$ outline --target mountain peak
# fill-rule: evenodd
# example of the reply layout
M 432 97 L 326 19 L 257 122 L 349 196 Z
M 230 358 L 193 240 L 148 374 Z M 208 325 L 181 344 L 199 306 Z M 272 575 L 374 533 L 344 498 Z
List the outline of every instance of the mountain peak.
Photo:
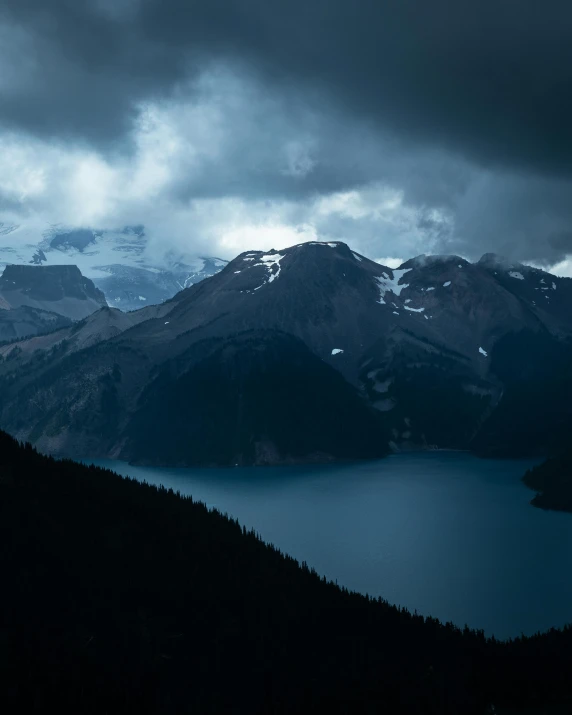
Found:
M 83 276 L 76 265 L 53 265 L 49 266 L 21 265 L 9 264 L 5 269 L 0 279 L 0 292 L 19 290 L 24 291 L 34 298 L 49 300 L 57 300 L 67 296 L 72 296 L 82 300 L 92 298 L 102 305 L 106 305 L 103 293 L 97 289 L 91 281 Z
M 468 263 L 467 261 L 459 256 L 452 254 L 443 255 L 435 254 L 431 255 L 421 254 L 408 260 L 399 266 L 399 269 L 424 268 L 434 265 L 443 265 L 448 264 L 463 265 Z
M 515 264 L 506 257 L 492 252 L 489 252 L 482 255 L 477 264 L 486 267 L 491 267 L 510 268 Z
M 52 311 L 73 319 L 80 319 L 100 308 L 107 305 L 104 294 L 96 288 L 92 281 L 82 275 L 78 267 L 74 265 L 57 265 L 45 266 L 8 264 L 0 278 L 0 294 L 11 307 L 15 308 L 26 305 L 32 307 Z
M 363 275 L 374 270 L 377 275 L 382 271 L 381 266 L 355 253 L 344 242 L 327 242 L 309 241 L 278 250 L 273 248 L 266 251 L 256 250 L 243 252 L 229 263 L 221 274 L 228 282 L 228 289 L 248 293 L 253 293 L 268 284 L 283 285 L 283 279 L 287 276 L 289 281 L 294 280 L 298 283 L 307 285 L 320 277 L 324 281 L 328 275 L 330 279 L 337 280 L 339 284 L 356 277 L 358 273 Z M 279 277 L 281 282 L 274 283 Z M 358 270 L 358 266 L 365 270 Z

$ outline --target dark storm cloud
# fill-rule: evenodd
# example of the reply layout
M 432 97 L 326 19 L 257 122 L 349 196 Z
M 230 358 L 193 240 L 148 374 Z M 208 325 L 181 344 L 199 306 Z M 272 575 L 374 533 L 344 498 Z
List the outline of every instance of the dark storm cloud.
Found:
M 566 242 L 572 226 L 572 188 L 569 181 L 528 175 L 489 172 L 477 172 L 463 195 L 459 198 L 454 207 L 455 229 L 444 244 L 448 251 L 475 257 L 480 253 L 495 252 L 516 260 L 536 262 L 548 266 L 563 260 L 572 250 L 572 243 Z
M 23 74 L 22 90 L 12 89 L 2 100 L 1 116 L 5 122 L 51 133 L 74 133 L 96 140 L 118 137 L 129 122 L 134 103 L 147 97 L 164 94 L 211 57 L 246 62 L 270 82 L 291 84 L 298 90 L 319 89 L 353 112 L 414 139 L 449 147 L 479 161 L 498 162 L 566 174 L 572 171 L 572 11 L 569 1 L 549 0 L 543 3 L 502 0 L 478 2 L 460 0 L 347 0 L 201 0 L 123 0 L 117 13 L 111 0 L 83 2 L 79 0 L 4 0 L 4 17 L 25 28 L 31 40 L 20 49 L 34 54 L 33 66 L 14 67 L 16 79 Z
M 139 151 L 133 124 L 140 118 L 142 102 L 167 108 L 181 138 L 185 140 L 185 106 L 216 108 L 211 149 L 203 151 L 191 129 L 186 143 L 199 151 L 169 158 L 170 177 L 162 189 L 166 203 L 236 196 L 251 202 L 287 200 L 298 204 L 297 212 L 329 235 L 373 246 L 386 241 L 378 255 L 397 255 L 401 223 L 375 213 L 375 190 L 368 199 L 372 211 L 359 217 L 340 213 L 308 218 L 308 206 L 323 195 L 377 184 L 398 190 L 406 222 L 427 239 L 427 251 L 458 252 L 473 258 L 490 249 L 520 259 L 554 263 L 570 253 L 572 157 L 572 5 L 567 1 L 481 0 L 154 0 L 3 0 L 0 9 L 0 127 L 65 147 L 81 145 L 126 162 Z M 214 91 L 200 81 L 208 72 L 214 72 Z
M 54 0 L 48 4 L 34 0 L 6 0 L 0 9 L 0 26 L 4 27 L 0 49 L 0 60 L 2 69 L 0 121 L 10 128 L 28 131 L 35 135 L 77 140 L 109 145 L 123 139 L 135 114 L 137 102 L 169 90 L 185 73 L 180 52 L 170 51 L 159 44 L 146 44 L 144 36 L 128 25 L 121 16 L 105 12 L 105 6 L 97 2 Z
M 568 173 L 572 168 L 572 9 L 569 2 L 552 0 L 545 3 L 517 0 L 499 0 L 479 2 L 460 0 L 359 0 L 355 1 L 303 0 L 230 2 L 219 0 L 198 5 L 181 0 L 144 4 L 140 23 L 145 34 L 173 47 L 186 48 L 189 44 L 188 28 L 193 28 L 193 43 L 214 51 L 249 58 L 272 81 L 291 81 L 297 86 L 315 87 L 332 94 L 341 105 L 409 137 L 453 148 L 479 160 L 532 165 L 544 170 Z
M 572 231 L 561 231 L 548 235 L 548 244 L 555 250 L 560 252 L 561 258 L 572 252 Z

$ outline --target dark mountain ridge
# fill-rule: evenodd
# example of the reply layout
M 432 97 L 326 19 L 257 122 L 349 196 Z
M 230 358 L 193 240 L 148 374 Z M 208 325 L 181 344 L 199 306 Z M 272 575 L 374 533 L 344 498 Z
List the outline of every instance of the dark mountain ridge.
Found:
M 352 411 L 338 410 L 338 418 L 352 440 L 338 450 L 315 449 L 323 459 L 354 458 L 383 454 L 386 450 L 434 447 L 472 449 L 484 454 L 546 454 L 558 444 L 570 419 L 569 400 L 572 322 L 572 281 L 488 255 L 475 265 L 455 256 L 416 257 L 395 270 L 369 260 L 342 243 L 311 242 L 280 250 L 244 252 L 214 276 L 183 290 L 156 312 L 149 308 L 140 321 L 133 312 L 133 323 L 69 356 L 67 350 L 23 364 L 18 357 L 0 369 L 4 377 L 0 424 L 21 438 L 32 439 L 45 451 L 76 456 L 108 456 L 148 461 L 155 454 L 168 455 L 161 445 L 166 433 L 158 425 L 171 425 L 177 440 L 175 464 L 275 463 L 312 458 L 312 451 L 300 446 L 318 439 L 334 402 L 353 390 Z M 280 359 L 281 349 L 316 376 L 312 401 L 303 369 L 289 371 L 289 359 Z M 254 377 L 261 368 L 271 392 L 277 389 L 282 374 L 281 400 L 266 399 Z M 369 443 L 359 442 L 349 423 L 370 424 L 374 413 L 377 433 L 365 429 Z M 247 404 L 249 431 L 240 431 L 240 419 L 229 423 L 227 414 L 236 414 Z M 314 403 L 314 420 L 308 425 L 293 407 Z M 331 382 L 331 369 L 340 374 L 346 383 Z M 145 440 L 137 439 L 135 425 L 144 425 Z M 537 413 L 543 416 L 545 429 L 535 429 Z M 232 385 L 231 375 L 240 375 L 240 389 Z M 204 376 L 204 385 L 197 384 L 196 371 Z M 284 449 L 286 443 L 299 446 L 300 451 Z M 547 355 L 553 367 L 546 371 Z M 224 380 L 226 391 L 216 388 Z
M 0 309 L 0 343 L 16 342 L 35 335 L 51 333 L 72 325 L 72 321 L 68 318 L 57 313 L 27 306 L 22 306 L 18 308 L 6 308 Z

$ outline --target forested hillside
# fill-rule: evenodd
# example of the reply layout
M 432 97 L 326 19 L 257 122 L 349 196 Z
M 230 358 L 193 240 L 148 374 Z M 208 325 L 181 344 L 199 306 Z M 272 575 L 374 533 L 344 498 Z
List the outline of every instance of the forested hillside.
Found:
M 0 640 L 1 704 L 6 712 L 35 712 L 288 713 L 300 712 L 454 714 L 570 712 L 572 686 L 569 676 L 570 631 L 564 631 L 506 644 L 485 640 L 482 634 L 439 624 L 375 600 L 345 591 L 267 545 L 232 520 L 176 494 L 120 478 L 109 471 L 45 457 L 0 432 L 1 627 Z

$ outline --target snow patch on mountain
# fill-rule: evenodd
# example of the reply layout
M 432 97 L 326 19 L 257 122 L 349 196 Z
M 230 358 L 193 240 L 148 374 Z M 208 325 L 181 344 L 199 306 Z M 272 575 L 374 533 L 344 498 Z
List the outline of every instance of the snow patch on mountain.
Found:
M 269 276 L 261 285 L 253 290 L 257 290 L 265 285 L 274 281 L 279 276 L 281 268 L 280 261 L 284 258 L 284 254 L 274 253 L 269 254 L 265 254 L 259 257 L 259 262 L 253 264 L 253 267 L 258 266 L 265 266 L 269 271 Z M 272 270 L 276 267 L 276 271 Z
M 525 280 L 524 276 L 520 272 L 516 271 L 509 271 L 508 275 L 513 278 L 520 280 Z
M 381 304 L 386 304 L 384 298 L 386 292 L 390 292 L 399 297 L 403 289 L 407 288 L 409 284 L 400 284 L 399 282 L 405 274 L 413 269 L 408 269 L 396 269 L 392 271 L 393 276 L 391 279 L 385 272 L 379 277 L 375 278 L 379 285 L 380 294 L 380 298 L 377 302 Z

